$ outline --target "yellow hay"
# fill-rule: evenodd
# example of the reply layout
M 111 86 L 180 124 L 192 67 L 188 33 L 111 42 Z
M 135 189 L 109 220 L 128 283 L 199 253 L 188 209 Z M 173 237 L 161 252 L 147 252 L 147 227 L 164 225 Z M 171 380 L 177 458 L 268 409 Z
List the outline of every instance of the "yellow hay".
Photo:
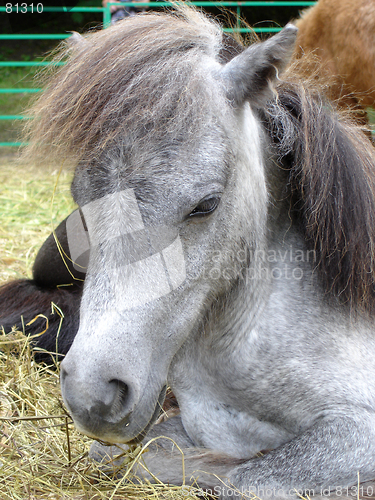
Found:
M 108 468 L 106 473 L 96 462 L 89 461 L 88 452 L 91 440 L 77 432 L 69 416 L 64 408 L 60 392 L 58 366 L 53 368 L 35 363 L 28 339 L 22 332 L 13 331 L 7 335 L 0 331 L 0 488 L 2 500 L 48 499 L 91 500 L 110 499 L 117 500 L 147 498 L 178 500 L 184 498 L 196 498 L 193 491 L 189 492 L 182 487 L 171 486 L 160 483 L 133 483 L 132 466 L 134 462 L 142 460 L 142 446 L 125 453 L 125 466 L 122 471 L 127 481 L 118 477 L 118 467 Z

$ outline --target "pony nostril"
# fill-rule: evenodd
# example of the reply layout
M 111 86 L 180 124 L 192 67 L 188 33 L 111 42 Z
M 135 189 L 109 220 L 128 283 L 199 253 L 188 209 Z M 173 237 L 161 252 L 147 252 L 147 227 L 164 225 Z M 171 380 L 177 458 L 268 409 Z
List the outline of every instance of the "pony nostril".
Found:
M 136 385 L 131 382 L 127 383 L 118 379 L 112 379 L 106 382 L 103 379 L 95 384 L 95 389 L 94 394 L 86 390 L 87 386 L 83 381 L 77 382 L 77 377 L 71 375 L 73 373 L 62 364 L 60 374 L 62 391 L 65 404 L 70 412 L 77 415 L 84 420 L 88 418 L 93 422 L 97 422 L 99 418 L 114 423 L 121 419 L 125 418 L 131 414 L 136 403 L 136 397 L 138 393 Z M 77 383 L 82 389 L 78 391 L 79 397 L 77 397 Z
M 114 379 L 108 383 L 111 388 L 110 392 L 114 395 L 113 400 L 110 411 L 111 415 L 117 415 L 126 413 L 130 413 L 132 410 L 131 392 L 129 385 L 120 380 Z

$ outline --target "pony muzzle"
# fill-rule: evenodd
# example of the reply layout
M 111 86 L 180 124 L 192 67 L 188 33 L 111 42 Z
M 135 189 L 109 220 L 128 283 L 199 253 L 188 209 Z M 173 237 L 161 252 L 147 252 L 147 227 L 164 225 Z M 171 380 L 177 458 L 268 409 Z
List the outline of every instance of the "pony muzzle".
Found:
M 122 380 L 114 378 L 107 380 L 89 376 L 84 378 L 78 376 L 65 360 L 61 366 L 60 381 L 64 402 L 78 430 L 91 437 L 112 443 L 124 443 L 141 441 L 153 423 L 159 416 L 166 393 L 166 386 L 163 386 L 153 403 L 141 404 L 141 392 L 138 382 L 130 377 Z M 138 412 L 138 405 L 141 407 Z

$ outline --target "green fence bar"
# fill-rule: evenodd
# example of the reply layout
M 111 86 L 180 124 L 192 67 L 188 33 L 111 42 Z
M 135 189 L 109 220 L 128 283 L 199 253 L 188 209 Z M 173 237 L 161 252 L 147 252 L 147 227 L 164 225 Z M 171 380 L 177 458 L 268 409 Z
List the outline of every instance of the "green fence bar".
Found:
M 103 7 L 94 7 L 96 6 L 90 7 L 79 7 L 81 6 L 75 7 L 50 7 L 44 6 L 43 8 L 43 12 L 64 12 L 68 13 L 85 12 L 103 12 L 105 8 Z
M 65 13 L 86 12 L 103 12 L 105 8 L 103 7 L 64 7 L 66 6 L 58 7 L 49 7 L 43 5 L 43 12 L 61 12 Z M 38 13 L 36 7 L 27 6 L 27 12 L 33 12 Z M 20 10 L 19 14 L 26 13 L 25 9 L 20 2 Z M 17 4 L 13 4 L 12 9 L 12 13 L 17 13 Z M 0 6 L 0 12 L 7 12 L 7 7 Z
M 43 61 L 0 61 L 0 67 L 27 67 L 48 66 L 52 65 L 56 66 L 61 66 L 65 64 L 66 63 L 61 62 Z
M 42 91 L 42 89 L 32 88 L 0 88 L 0 94 L 5 93 L 36 93 Z
M 69 34 L 4 34 L 0 34 L 0 40 L 21 40 L 25 39 L 32 40 L 43 40 L 66 39 L 73 35 Z
M 30 117 L 18 115 L 0 115 L 0 120 L 19 120 L 30 119 Z
M 283 1 L 275 0 L 251 1 L 214 1 L 201 1 L 185 2 L 198 7 L 218 7 L 222 6 L 229 7 L 227 6 L 238 7 L 236 6 L 245 7 L 250 7 L 261 6 L 265 7 L 270 6 L 300 6 L 302 7 L 314 5 L 317 1 L 299 1 L 281 0 Z M 108 9 L 108 6 L 114 5 L 146 7 L 169 7 L 173 5 L 172 2 L 166 1 L 152 1 L 148 2 L 134 2 L 108 3 L 106 8 Z

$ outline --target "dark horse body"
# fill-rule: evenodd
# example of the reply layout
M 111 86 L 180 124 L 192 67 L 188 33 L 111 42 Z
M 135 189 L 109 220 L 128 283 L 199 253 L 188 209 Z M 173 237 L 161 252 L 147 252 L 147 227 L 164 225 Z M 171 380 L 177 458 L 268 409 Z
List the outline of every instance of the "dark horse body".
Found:
M 20 280 L 9 283 L 1 287 L 0 304 L 1 302 L 0 323 L 8 333 L 14 325 L 20 330 L 30 335 L 37 334 L 45 329 L 46 319 L 48 318 L 48 333 L 34 341 L 37 348 L 41 348 L 35 354 L 36 359 L 50 361 L 50 356 L 47 352 L 56 353 L 56 346 L 59 355 L 65 355 L 68 351 L 78 330 L 79 324 L 79 308 L 85 274 L 81 273 L 75 269 L 68 258 L 63 261 L 56 242 L 56 238 L 63 254 L 69 255 L 69 249 L 66 230 L 66 219 L 55 229 L 55 236 L 51 234 L 39 251 L 33 266 L 33 280 Z M 60 327 L 61 318 L 51 306 L 52 302 L 62 309 L 64 315 L 62 333 L 58 335 Z M 31 325 L 27 326 L 32 319 L 36 319 Z M 41 317 L 36 318 L 39 313 Z M 72 275 L 76 278 L 72 280 Z
M 84 287 L 77 285 L 65 308 L 66 317 L 76 313 L 81 292 L 79 333 L 74 319 L 61 333 L 65 352 L 75 334 L 74 342 L 61 366 L 62 394 L 77 427 L 88 435 L 112 443 L 132 443 L 157 434 L 172 438 L 184 452 L 186 484 L 194 482 L 224 497 L 233 494 L 232 486 L 247 494 L 279 498 L 296 494 L 351 496 L 350 486 L 374 479 L 375 452 L 374 219 L 375 154 L 371 144 L 353 126 L 341 121 L 336 113 L 314 93 L 287 76 L 284 82 L 278 78 L 293 52 L 296 30 L 290 25 L 274 38 L 235 54 L 218 27 L 190 9 L 179 16 L 144 15 L 85 38 L 73 50 L 67 65 L 61 69 L 34 109 L 34 141 L 43 156 L 52 150 L 57 157 L 71 158 L 77 165 L 71 191 L 81 210 L 58 229 L 65 248 L 79 257 L 90 241 L 90 253 Z M 6 285 L 0 298 L 5 304 L 12 291 L 30 290 L 18 296 L 19 315 L 26 296 L 29 305 L 36 293 L 52 297 L 64 311 L 64 299 L 49 271 L 55 243 L 51 238 L 37 258 L 34 281 Z M 182 484 L 181 452 L 167 439 L 161 439 L 143 456 L 150 472 L 165 482 Z M 176 395 L 182 414 L 154 426 L 168 383 Z M 91 449 L 94 458 L 114 451 L 98 444 Z M 72 281 L 60 265 L 56 264 L 61 281 Z M 139 477 L 151 477 L 139 466 Z

